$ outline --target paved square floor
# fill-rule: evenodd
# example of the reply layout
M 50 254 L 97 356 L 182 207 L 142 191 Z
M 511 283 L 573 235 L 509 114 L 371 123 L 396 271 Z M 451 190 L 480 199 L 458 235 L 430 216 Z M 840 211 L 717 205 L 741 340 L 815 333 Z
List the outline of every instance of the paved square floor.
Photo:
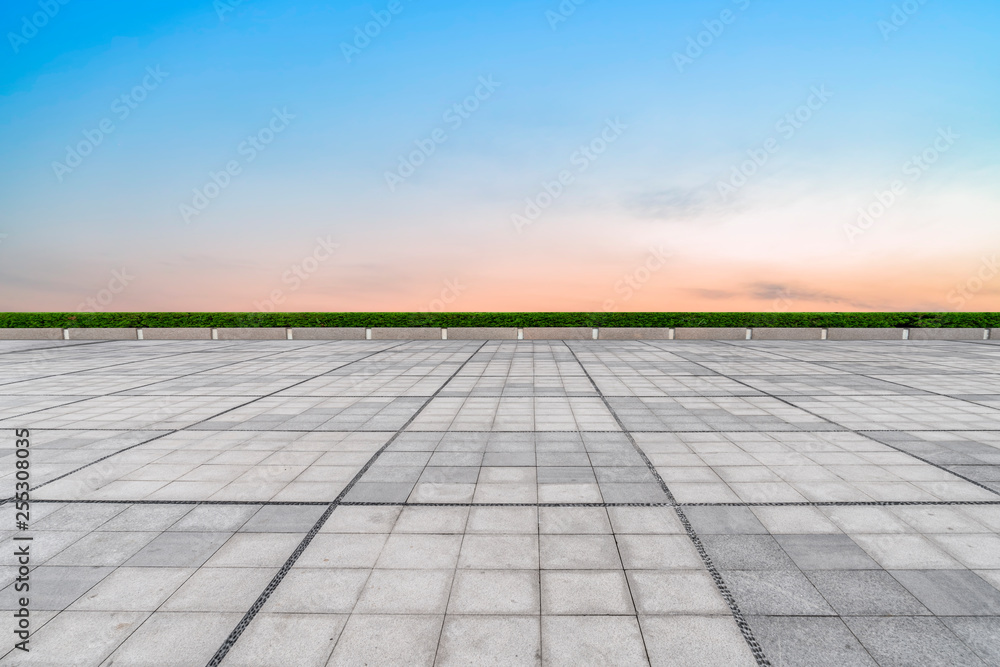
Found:
M 14 649 L 14 633 L 3 632 L 0 663 L 15 665 L 297 665 L 789 665 L 1000 666 L 1000 344 L 981 342 L 260 341 L 66 342 L 0 342 L 0 457 L 2 562 L 0 608 L 12 632 L 18 601 L 14 537 L 31 536 L 30 653 Z M 15 529 L 15 429 L 30 429 L 32 499 L 29 531 Z

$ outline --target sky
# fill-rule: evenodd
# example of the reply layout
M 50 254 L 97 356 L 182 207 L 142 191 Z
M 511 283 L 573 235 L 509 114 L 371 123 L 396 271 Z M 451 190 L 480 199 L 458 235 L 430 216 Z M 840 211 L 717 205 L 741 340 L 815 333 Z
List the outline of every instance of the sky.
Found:
M 980 311 L 1000 309 L 1000 5 L 994 0 L 844 0 L 831 4 L 776 0 L 649 1 L 643 0 L 376 0 L 370 3 L 249 0 L 10 0 L 0 13 L 0 311 Z

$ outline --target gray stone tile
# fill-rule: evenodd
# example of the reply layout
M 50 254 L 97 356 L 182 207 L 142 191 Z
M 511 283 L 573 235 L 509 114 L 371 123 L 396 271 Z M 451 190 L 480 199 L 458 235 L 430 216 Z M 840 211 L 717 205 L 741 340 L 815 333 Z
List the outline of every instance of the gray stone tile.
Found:
M 354 667 L 360 665 L 433 665 L 442 629 L 443 615 L 372 615 L 354 614 L 349 619 L 327 664 L 331 667 Z
M 214 532 L 164 532 L 155 538 L 128 560 L 125 564 L 134 567 L 198 567 L 205 563 L 230 537 L 230 533 Z
M 748 620 L 758 641 L 773 667 L 876 667 L 877 664 L 840 619 L 802 616 L 749 616 Z
M 542 660 L 544 665 L 574 667 L 585 664 L 624 665 L 635 665 L 646 664 L 646 650 L 637 619 L 631 616 L 544 616 L 541 620 L 542 648 Z
M 915 615 L 930 615 L 929 611 L 887 572 L 880 570 L 816 570 L 805 573 L 811 582 L 840 616 L 869 616 L 890 615 L 894 616 Z
M 901 667 L 915 665 L 923 667 L 982 667 L 986 665 L 976 654 L 938 619 L 925 617 L 852 617 L 843 619 L 847 625 L 881 667 Z
M 981 658 L 986 664 L 995 665 L 1000 665 L 1000 618 L 994 617 L 982 617 L 976 618 L 964 617 L 940 618 L 943 623 Z
M 813 616 L 834 615 L 833 611 L 822 596 L 802 573 L 795 571 L 774 571 L 731 570 L 722 572 L 723 578 L 744 613 L 752 615 L 784 615 L 791 616 L 800 615 Z
M 292 568 L 269 598 L 262 611 L 273 613 L 348 614 L 354 609 L 364 588 L 369 580 L 370 571 L 364 569 L 311 568 Z M 263 586 L 257 592 L 263 591 Z M 400 610 L 396 613 L 406 613 Z
M 366 614 L 443 614 L 447 606 L 454 574 L 454 570 L 395 570 L 377 569 L 371 572 L 355 608 L 355 613 Z
M 58 611 L 65 609 L 113 571 L 113 567 L 74 567 L 41 565 L 32 569 L 30 575 L 30 609 L 41 611 L 51 610 Z M 8 611 L 16 608 L 19 595 L 12 584 L 3 591 L 0 600 L 0 608 Z
M 324 667 L 348 619 L 348 615 L 324 614 L 291 614 L 259 613 L 247 628 L 237 643 L 226 656 L 225 664 L 235 667 L 253 667 L 284 664 L 306 667 Z
M 973 572 L 966 570 L 895 570 L 890 573 L 899 582 L 935 615 L 952 616 L 1000 615 L 1000 591 L 995 588 Z
M 717 569 L 728 570 L 795 570 L 796 566 L 776 540 L 769 535 L 706 534 L 699 537 Z
M 650 665 L 657 667 L 713 667 L 720 664 L 729 667 L 753 667 L 757 664 L 739 629 L 731 616 L 708 616 L 671 615 L 667 616 L 639 616 Z M 599 634 L 590 639 L 594 643 L 602 638 Z M 609 664 L 631 664 L 610 662 Z
M 639 613 L 652 615 L 667 614 L 685 614 L 690 615 L 723 614 L 729 613 L 729 608 L 716 587 L 712 578 L 705 570 L 680 570 L 668 571 L 646 570 L 633 570 L 628 572 L 628 577 L 632 594 Z
M 724 534 L 738 535 L 759 534 L 769 533 L 749 508 L 741 507 L 684 507 L 683 511 L 695 530 L 699 535 Z
M 30 639 L 28 654 L 16 650 L 5 659 L 4 664 L 29 665 L 98 665 L 147 618 L 149 613 L 108 611 L 67 611 L 59 614 L 49 622 L 39 626 L 37 616 L 33 622 L 37 625 Z
M 538 616 L 495 615 L 491 616 L 449 616 L 445 617 L 435 663 L 442 666 L 455 665 L 534 665 L 540 664 L 541 642 Z
M 624 573 L 620 570 L 541 570 L 541 614 L 548 615 L 634 615 L 635 611 Z
M 774 538 L 800 569 L 807 570 L 828 569 L 832 570 L 863 569 L 882 569 L 877 563 L 847 535 L 827 534 L 815 534 L 811 535 L 779 535 Z
M 447 609 L 447 614 L 484 614 L 495 615 L 538 614 L 540 609 L 539 579 L 538 570 L 469 570 L 461 569 L 456 572 Z
M 122 667 L 126 665 L 138 667 L 182 667 L 190 665 L 207 663 L 241 618 L 243 613 L 215 613 L 157 612 L 150 616 L 112 655 L 103 665 L 107 667 Z

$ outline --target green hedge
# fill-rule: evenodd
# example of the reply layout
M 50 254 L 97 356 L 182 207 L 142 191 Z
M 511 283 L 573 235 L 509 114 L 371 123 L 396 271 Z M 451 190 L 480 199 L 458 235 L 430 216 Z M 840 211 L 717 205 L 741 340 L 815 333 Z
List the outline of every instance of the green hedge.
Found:
M 142 327 L 147 328 L 170 327 L 548 327 L 552 326 L 603 327 L 886 327 L 891 328 L 1000 327 L 1000 313 L 822 313 L 722 312 L 688 313 L 654 312 L 604 313 L 600 312 L 536 313 L 285 313 L 124 312 L 120 313 L 0 313 L 0 328 L 73 327 Z

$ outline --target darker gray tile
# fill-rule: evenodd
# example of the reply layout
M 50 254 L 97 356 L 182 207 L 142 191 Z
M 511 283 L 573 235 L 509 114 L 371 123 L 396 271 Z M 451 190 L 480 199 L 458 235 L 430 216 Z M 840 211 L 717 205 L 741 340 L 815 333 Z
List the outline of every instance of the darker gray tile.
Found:
M 473 484 L 477 482 L 480 470 L 479 466 L 447 467 L 429 467 L 425 468 L 419 478 L 419 482 L 426 483 Z
M 68 567 L 42 565 L 31 570 L 29 583 L 30 589 L 27 593 L 16 591 L 13 583 L 0 593 L 0 609 L 13 610 L 19 597 L 29 597 L 29 608 L 33 611 L 61 611 L 103 579 L 116 568 L 110 567 Z
M 882 569 L 879 565 L 846 534 L 801 534 L 799 535 L 779 535 L 774 538 L 800 569 L 809 570 L 834 569 L 838 570 L 857 569 Z
M 694 530 L 700 535 L 715 534 L 768 534 L 768 532 L 749 508 L 743 507 L 694 507 L 682 507 Z
M 773 667 L 875 667 L 876 663 L 840 619 L 833 618 L 764 616 L 748 616 L 748 621 L 765 654 Z
M 479 466 L 482 464 L 483 456 L 483 452 L 467 452 L 435 451 L 428 462 L 428 466 L 436 467 L 451 466 L 460 466 L 464 467 Z
M 666 503 L 669 499 L 666 494 L 658 484 L 630 484 L 598 483 L 604 502 L 610 503 Z
M 802 615 L 815 616 L 834 615 L 833 611 L 822 596 L 800 571 L 775 571 L 727 570 L 722 572 L 723 579 L 735 597 L 739 606 L 744 613 L 754 615 Z
M 535 456 L 534 452 L 486 452 L 484 456 L 482 465 L 486 467 L 535 467 Z
M 406 501 L 414 487 L 414 483 L 386 483 L 374 482 L 370 483 L 362 481 L 356 484 L 344 497 L 344 502 L 379 502 L 400 503 Z
M 895 570 L 890 573 L 935 615 L 957 616 L 994 615 L 1000 614 L 1000 592 L 972 571 L 966 570 Z
M 985 663 L 938 619 L 927 617 L 848 617 L 843 620 L 881 667 L 985 667 Z
M 804 573 L 837 613 L 843 616 L 876 615 L 902 616 L 907 615 L 930 615 L 929 611 L 887 572 L 880 570 L 817 570 Z
M 585 466 L 589 467 L 591 463 L 589 456 L 584 452 L 539 452 L 535 454 L 538 467 L 549 466 L 560 466 L 564 467 L 581 466 Z
M 647 466 L 634 466 L 632 467 L 595 467 L 594 472 L 599 482 L 618 483 L 655 483 L 655 479 Z
M 771 535 L 720 535 L 706 534 L 700 536 L 702 542 L 717 568 L 725 570 L 795 570 L 796 566 Z
M 596 483 L 597 479 L 595 477 L 593 468 L 588 467 L 559 467 L 554 466 L 550 467 L 539 467 L 536 474 L 537 483 L 542 484 L 567 484 Z
M 371 483 L 375 482 L 384 483 L 415 483 L 422 473 L 423 468 L 419 466 L 403 466 L 373 465 L 361 478 L 366 482 Z
M 1000 665 L 1000 617 L 982 617 L 978 618 L 960 617 L 940 619 L 946 626 L 983 659 L 988 665 Z
M 125 563 L 126 566 L 139 567 L 199 567 L 221 547 L 232 533 L 218 532 L 165 532 L 155 538 Z
M 327 506 L 264 506 L 255 514 L 240 528 L 240 532 L 282 532 L 307 533 L 325 511 Z

